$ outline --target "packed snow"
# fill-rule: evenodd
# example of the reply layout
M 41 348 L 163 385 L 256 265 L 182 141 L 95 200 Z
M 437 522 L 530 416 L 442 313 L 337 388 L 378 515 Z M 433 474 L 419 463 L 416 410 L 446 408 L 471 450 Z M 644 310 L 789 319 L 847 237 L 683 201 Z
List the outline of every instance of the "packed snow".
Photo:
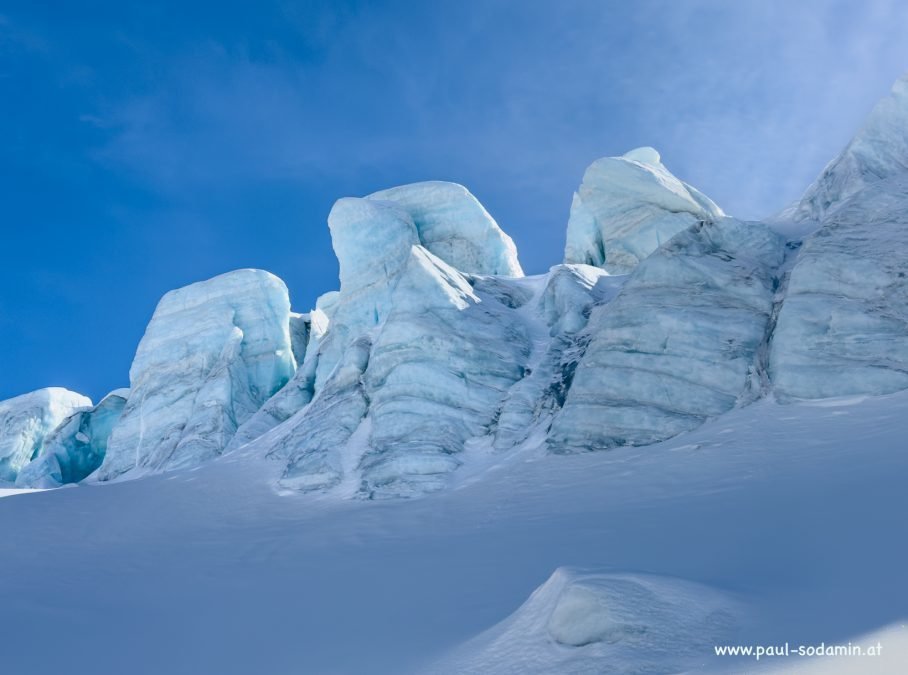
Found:
M 483 471 L 420 500 L 369 501 L 329 499 L 317 493 L 277 495 L 272 488 L 284 465 L 239 452 L 219 458 L 197 469 L 102 486 L 85 486 L 0 498 L 0 629 L 4 638 L 4 670 L 25 675 L 66 672 L 87 663 L 96 674 L 187 673 L 493 673 L 509 648 L 504 640 L 492 645 L 485 639 L 560 568 L 658 581 L 655 603 L 631 607 L 629 620 L 676 638 L 688 634 L 704 614 L 700 601 L 690 615 L 656 611 L 678 589 L 698 588 L 733 615 L 733 635 L 711 631 L 677 653 L 640 657 L 631 638 L 576 647 L 551 642 L 548 610 L 535 619 L 543 628 L 517 643 L 541 658 L 537 672 L 560 672 L 549 666 L 592 653 L 587 670 L 633 672 L 638 657 L 655 672 L 793 672 L 810 658 L 716 657 L 707 637 L 731 644 L 860 643 L 865 635 L 887 630 L 882 659 L 840 657 L 834 661 L 854 674 L 903 672 L 897 644 L 907 642 L 908 588 L 903 582 L 908 543 L 903 536 L 908 456 L 904 451 L 906 392 L 885 397 L 781 405 L 767 399 L 732 411 L 689 433 L 657 445 L 570 456 L 551 456 L 535 443 L 511 457 L 482 453 Z M 474 671 L 460 669 L 464 645 L 472 645 Z

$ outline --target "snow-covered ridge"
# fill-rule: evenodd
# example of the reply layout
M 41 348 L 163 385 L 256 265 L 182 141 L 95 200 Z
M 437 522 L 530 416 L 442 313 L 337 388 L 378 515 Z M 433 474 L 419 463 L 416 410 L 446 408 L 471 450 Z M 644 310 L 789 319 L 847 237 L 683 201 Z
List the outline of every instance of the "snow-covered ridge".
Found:
M 776 233 L 793 229 L 731 219 L 709 198 L 671 174 L 652 147 L 598 160 L 586 170 L 570 211 L 564 259 L 543 275 L 524 277 L 513 241 L 465 186 L 442 182 L 416 183 L 337 201 L 327 219 L 340 270 L 340 286 L 305 313 L 291 312 L 286 286 L 267 271 L 240 270 L 170 292 L 156 309 L 130 369 L 130 390 L 106 398 L 96 407 L 72 393 L 64 412 L 40 396 L 23 408 L 22 397 L 0 404 L 0 481 L 46 487 L 85 479 L 103 481 L 192 466 L 233 451 L 278 464 L 277 489 L 373 498 L 411 496 L 452 486 L 469 463 L 482 467 L 528 450 L 560 454 L 658 442 L 769 394 L 781 400 L 886 393 L 908 388 L 908 260 L 899 253 L 908 245 L 908 79 L 902 78 L 838 159 L 832 162 L 787 217 L 812 224 L 804 240 Z

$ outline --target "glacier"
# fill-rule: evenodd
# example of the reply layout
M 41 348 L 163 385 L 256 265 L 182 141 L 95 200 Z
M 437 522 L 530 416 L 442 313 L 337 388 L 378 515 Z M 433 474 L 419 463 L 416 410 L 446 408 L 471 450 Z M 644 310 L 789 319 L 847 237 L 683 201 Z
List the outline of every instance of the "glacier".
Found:
M 103 463 L 92 479 L 107 481 L 127 473 L 191 466 L 220 454 L 236 430 L 271 396 L 287 383 L 296 370 L 290 335 L 290 305 L 286 285 L 276 277 L 264 271 L 245 268 L 170 292 L 161 299 L 140 343 L 130 370 L 130 392 L 121 416 L 111 432 Z
M 563 260 L 543 274 L 525 276 L 513 241 L 465 186 L 441 181 L 415 183 L 337 200 L 326 218 L 339 268 L 339 289 L 322 294 L 308 312 L 292 311 L 286 285 L 262 270 L 238 270 L 167 293 L 155 310 L 130 369 L 130 388 L 70 417 L 52 417 L 23 447 L 21 432 L 7 432 L 7 481 L 33 487 L 108 480 L 196 466 L 227 453 L 265 458 L 279 467 L 278 492 L 325 492 L 368 499 L 417 496 L 456 485 L 463 464 L 496 464 L 535 446 L 557 455 L 657 443 L 767 396 L 783 401 L 857 395 L 884 395 L 908 388 L 908 271 L 904 257 L 890 254 L 908 245 L 904 204 L 908 203 L 908 78 L 901 78 L 839 157 L 829 165 L 796 205 L 764 223 L 729 218 L 712 199 L 668 171 L 654 147 L 596 160 L 585 171 L 570 208 Z
M 128 398 L 129 389 L 119 389 L 108 394 L 96 405 L 88 409 L 80 409 L 61 422 L 46 438 L 37 456 L 19 472 L 16 482 L 18 488 L 50 488 L 82 481 L 100 467 L 106 454 L 107 445 L 112 429 L 119 420 Z
M 87 397 L 60 387 L 50 387 L 25 394 L 0 402 L 0 481 L 15 482 L 20 471 L 40 453 L 47 437 L 64 419 L 78 409 L 91 407 L 92 403 Z
M 699 425 L 707 418 L 730 410 L 758 384 L 758 355 L 769 336 L 768 329 L 779 281 L 776 271 L 784 261 L 786 249 L 783 239 L 764 225 L 726 218 L 713 222 L 703 222 L 684 231 L 638 265 L 612 303 L 594 309 L 587 330 L 589 342 L 576 368 L 564 405 L 553 422 L 548 442 L 555 453 L 653 443 Z
M 895 83 L 892 92 L 875 107 L 862 129 L 839 157 L 830 164 L 787 217 L 808 224 L 809 232 L 792 271 L 772 342 L 771 374 L 778 396 L 807 399 L 866 394 L 888 394 L 908 387 L 908 258 L 903 254 L 908 244 L 908 74 Z
M 642 147 L 620 156 L 599 159 L 587 168 L 580 186 L 573 199 L 568 223 L 564 259 L 564 263 L 581 263 L 601 267 L 614 274 L 626 273 L 673 236 L 699 221 L 712 221 L 725 215 L 709 198 L 671 174 L 662 163 L 660 154 L 654 148 Z
M 169 292 L 155 309 L 129 371 L 129 388 L 112 391 L 97 404 L 66 389 L 49 388 L 0 402 L 0 632 L 10 645 L 1 662 L 15 672 L 62 672 L 76 655 L 99 671 L 172 672 L 175 652 L 187 672 L 375 672 L 584 673 L 749 669 L 752 662 L 711 660 L 714 644 L 884 637 L 894 673 L 905 670 L 903 526 L 908 348 L 908 75 L 873 111 L 859 133 L 792 207 L 762 223 L 738 220 L 667 170 L 653 147 L 595 161 L 586 171 L 570 209 L 563 260 L 542 273 L 525 275 L 513 241 L 465 186 L 443 182 L 414 183 L 337 201 L 327 217 L 340 283 L 304 312 L 293 311 L 285 283 L 263 270 L 242 269 Z M 98 652 L 98 624 L 110 659 L 87 661 Z M 140 477 L 127 485 L 92 489 L 98 483 Z M 76 483 L 92 487 L 23 494 Z

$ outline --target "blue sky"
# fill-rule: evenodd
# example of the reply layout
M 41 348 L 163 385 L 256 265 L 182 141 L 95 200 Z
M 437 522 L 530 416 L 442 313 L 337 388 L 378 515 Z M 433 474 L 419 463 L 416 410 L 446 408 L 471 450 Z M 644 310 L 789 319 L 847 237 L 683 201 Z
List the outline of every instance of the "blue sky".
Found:
M 3 3 L 0 7 L 0 232 L 0 399 L 48 385 L 66 386 L 98 398 L 111 388 L 127 385 L 131 357 L 159 297 L 170 289 L 238 267 L 264 267 L 287 281 L 295 309 L 306 312 L 320 293 L 337 288 L 337 270 L 325 221 L 333 200 L 420 179 L 448 179 L 466 184 L 517 242 L 524 269 L 536 274 L 559 262 L 571 195 L 590 161 L 643 145 L 656 146 L 671 171 L 706 192 L 728 212 L 748 219 L 767 215 L 795 199 L 851 136 L 871 107 L 908 66 L 908 3 L 810 1 L 468 2 L 184 2 Z

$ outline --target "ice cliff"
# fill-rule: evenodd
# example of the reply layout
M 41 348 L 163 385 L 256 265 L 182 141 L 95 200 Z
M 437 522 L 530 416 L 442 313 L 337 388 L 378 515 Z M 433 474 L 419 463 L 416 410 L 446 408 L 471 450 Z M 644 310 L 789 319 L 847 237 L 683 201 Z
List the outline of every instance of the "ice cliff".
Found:
M 442 489 L 474 458 L 488 463 L 534 447 L 558 454 L 655 443 L 766 395 L 782 399 L 883 394 L 908 388 L 908 224 L 908 79 L 902 78 L 873 112 L 864 127 L 796 205 L 769 224 L 731 219 L 707 197 L 669 172 L 651 147 L 596 161 L 586 170 L 570 210 L 563 261 L 541 275 L 524 277 L 513 241 L 466 187 L 444 182 L 417 183 L 338 200 L 327 217 L 341 282 L 306 313 L 291 312 L 286 286 L 266 271 L 240 270 L 169 292 L 156 308 L 130 370 L 130 390 L 112 393 L 97 405 L 65 390 L 46 390 L 0 403 L 0 480 L 39 487 L 195 466 L 226 452 L 242 452 L 271 461 L 279 489 L 371 498 L 410 496 Z
M 612 274 L 626 273 L 675 235 L 697 222 L 714 220 L 725 215 L 714 203 L 695 189 L 673 176 L 663 165 L 659 153 L 652 148 L 637 148 L 620 157 L 603 158 L 595 162 L 586 170 L 581 184 L 573 199 L 568 225 L 564 259 L 565 263 L 582 263 L 602 267 Z
M 815 398 L 861 394 L 884 394 L 908 388 L 908 232 L 908 74 L 896 82 L 890 95 L 878 104 L 857 136 L 808 190 L 792 216 L 799 221 L 815 221 L 816 229 L 807 237 L 793 269 L 773 340 L 771 364 L 776 391 L 783 397 Z
M 94 477 L 106 481 L 132 470 L 146 471 L 187 467 L 219 455 L 240 425 L 253 415 L 264 402 L 285 385 L 296 370 L 290 336 L 290 306 L 286 286 L 276 277 L 261 270 L 238 270 L 167 293 L 158 305 L 137 350 L 130 372 L 130 392 L 120 417 L 110 434 L 103 463 Z
M 41 452 L 46 438 L 64 419 L 77 409 L 92 406 L 91 400 L 77 393 L 58 387 L 49 387 L 0 402 L 0 481 L 13 482 L 17 479 L 19 472 Z

